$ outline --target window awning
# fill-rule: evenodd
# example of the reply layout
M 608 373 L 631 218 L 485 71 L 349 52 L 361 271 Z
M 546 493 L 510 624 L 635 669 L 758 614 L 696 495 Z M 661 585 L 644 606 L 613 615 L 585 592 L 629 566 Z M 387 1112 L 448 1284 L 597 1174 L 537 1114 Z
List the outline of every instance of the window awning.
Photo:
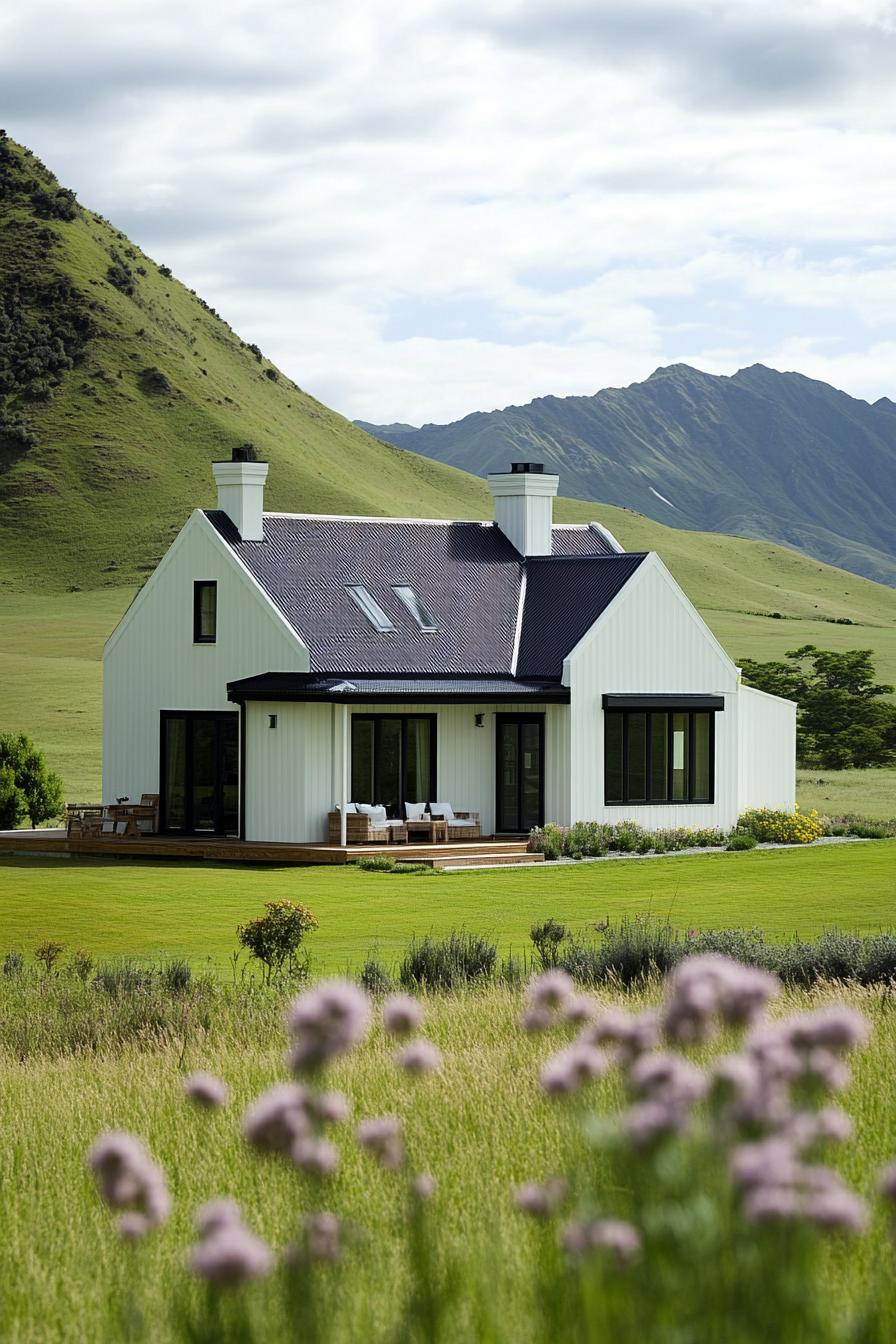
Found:
M 724 695 L 664 694 L 605 694 L 601 697 L 604 710 L 655 710 L 706 711 L 715 712 L 724 710 Z

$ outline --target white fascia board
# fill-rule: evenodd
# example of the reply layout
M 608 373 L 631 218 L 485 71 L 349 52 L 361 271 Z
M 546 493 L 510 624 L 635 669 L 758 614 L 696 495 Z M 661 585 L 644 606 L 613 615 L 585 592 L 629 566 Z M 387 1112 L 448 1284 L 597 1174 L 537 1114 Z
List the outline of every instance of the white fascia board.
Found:
M 188 533 L 198 527 L 203 529 L 255 597 L 261 600 L 269 615 L 286 635 L 308 654 L 308 649 L 300 637 L 290 625 L 269 596 L 211 523 L 202 509 L 195 509 L 151 575 L 138 592 L 108 639 L 104 647 L 103 658 L 109 653 L 128 627 L 147 596 L 156 585 L 160 577 L 172 561 Z
M 791 705 L 798 709 L 798 702 L 786 697 L 779 696 L 741 682 L 738 687 L 738 692 L 742 691 L 784 704 Z
M 525 566 L 521 566 L 520 589 L 511 663 L 511 675 L 515 677 L 516 675 L 525 605 L 527 584 L 527 571 Z
M 736 664 L 721 644 L 709 626 L 660 558 L 656 553 L 650 553 L 649 559 L 654 560 L 659 572 L 667 584 L 678 597 L 693 621 L 699 628 L 704 637 L 713 647 L 723 662 L 728 666 L 737 681 L 739 670 Z
M 736 678 L 736 666 L 657 554 L 651 551 L 593 624 L 567 656 L 563 665 L 563 684 L 568 686 L 570 666 L 581 650 L 587 647 L 608 615 L 644 580 L 645 575 L 653 571 L 658 572 L 683 605 L 685 610 L 702 635 L 711 645 Z
M 126 610 L 106 641 L 103 650 L 103 658 L 109 653 L 130 624 L 135 614 L 143 604 L 145 598 L 157 584 L 159 577 L 168 566 L 191 529 L 195 526 L 195 520 L 202 511 L 197 509 L 193 511 L 151 574 L 135 594 Z
M 281 631 L 304 651 L 310 662 L 310 655 L 307 645 L 289 623 L 266 591 L 259 583 L 232 548 L 221 536 L 202 510 L 197 510 L 194 516 L 198 515 L 208 535 L 213 538 L 216 545 L 220 548 L 253 595 L 262 602 L 270 617 Z

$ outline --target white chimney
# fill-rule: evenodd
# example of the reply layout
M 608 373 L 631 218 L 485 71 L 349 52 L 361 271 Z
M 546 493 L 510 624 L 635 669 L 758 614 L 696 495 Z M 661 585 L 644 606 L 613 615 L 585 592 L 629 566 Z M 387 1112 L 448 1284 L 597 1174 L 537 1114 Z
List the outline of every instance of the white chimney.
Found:
M 519 553 L 524 556 L 550 555 L 552 551 L 552 501 L 558 490 L 559 476 L 545 473 L 542 463 L 514 462 L 509 473 L 489 473 L 487 478 L 490 491 L 495 501 L 495 522 Z
M 263 541 L 263 525 L 262 521 L 265 483 L 268 472 L 268 462 L 238 460 L 213 462 L 213 471 L 218 490 L 218 509 L 226 513 L 233 523 L 243 541 Z

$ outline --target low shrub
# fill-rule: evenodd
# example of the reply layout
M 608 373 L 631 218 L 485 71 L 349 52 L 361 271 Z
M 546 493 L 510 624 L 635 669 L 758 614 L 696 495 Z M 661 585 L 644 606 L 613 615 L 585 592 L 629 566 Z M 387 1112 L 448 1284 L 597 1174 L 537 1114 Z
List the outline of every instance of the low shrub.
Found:
M 413 938 L 400 964 L 398 977 L 402 986 L 409 989 L 422 987 L 445 990 L 480 982 L 487 982 L 493 977 L 497 961 L 497 943 L 485 936 L 461 929 L 451 931 L 442 939 L 429 934 L 421 939 Z
M 358 868 L 364 871 L 373 872 L 393 872 L 395 869 L 395 860 L 390 856 L 385 854 L 366 857 L 362 857 L 358 862 Z
M 534 925 L 530 931 L 530 938 L 535 948 L 537 961 L 541 968 L 545 970 L 558 964 L 559 947 L 567 936 L 566 926 L 552 918 L 538 924 Z
M 727 844 L 726 849 L 730 851 L 743 851 L 750 850 L 756 847 L 758 843 L 756 836 L 749 832 L 741 832 L 735 831 L 730 836 Z
M 374 948 L 367 956 L 358 976 L 358 981 L 365 990 L 372 995 L 380 996 L 390 993 L 394 987 L 394 979 L 379 958 L 378 949 Z
M 797 805 L 793 813 L 765 808 L 748 810 L 741 815 L 738 821 L 737 830 L 752 833 L 758 842 L 790 844 L 808 844 L 821 837 L 825 833 L 822 823 L 815 809 L 807 813 L 802 813 Z
M 300 961 L 298 954 L 305 935 L 318 927 L 318 922 L 310 910 L 299 904 L 286 900 L 265 902 L 265 914 L 237 928 L 237 936 L 241 945 L 260 962 L 263 969 L 263 979 L 269 982 L 282 977 L 303 978 L 307 975 L 307 961 Z
M 610 852 L 646 854 L 672 852 L 693 848 L 724 847 L 727 840 L 725 833 L 717 828 L 678 828 L 647 830 L 631 820 L 613 824 L 595 821 L 587 822 L 579 821 L 567 828 L 550 822 L 530 832 L 528 847 L 531 852 L 543 853 L 548 860 L 563 858 L 577 859 L 606 856 Z

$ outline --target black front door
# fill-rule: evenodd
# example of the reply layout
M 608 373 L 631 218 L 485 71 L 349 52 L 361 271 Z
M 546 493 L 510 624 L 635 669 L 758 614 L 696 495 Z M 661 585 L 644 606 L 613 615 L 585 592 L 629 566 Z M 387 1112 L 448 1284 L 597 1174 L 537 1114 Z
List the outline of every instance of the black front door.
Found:
M 182 834 L 238 834 L 239 828 L 239 717 L 236 713 L 182 712 L 166 712 L 161 716 L 161 826 L 164 831 Z
M 544 715 L 497 715 L 497 760 L 496 831 L 500 833 L 526 833 L 534 827 L 544 825 Z

